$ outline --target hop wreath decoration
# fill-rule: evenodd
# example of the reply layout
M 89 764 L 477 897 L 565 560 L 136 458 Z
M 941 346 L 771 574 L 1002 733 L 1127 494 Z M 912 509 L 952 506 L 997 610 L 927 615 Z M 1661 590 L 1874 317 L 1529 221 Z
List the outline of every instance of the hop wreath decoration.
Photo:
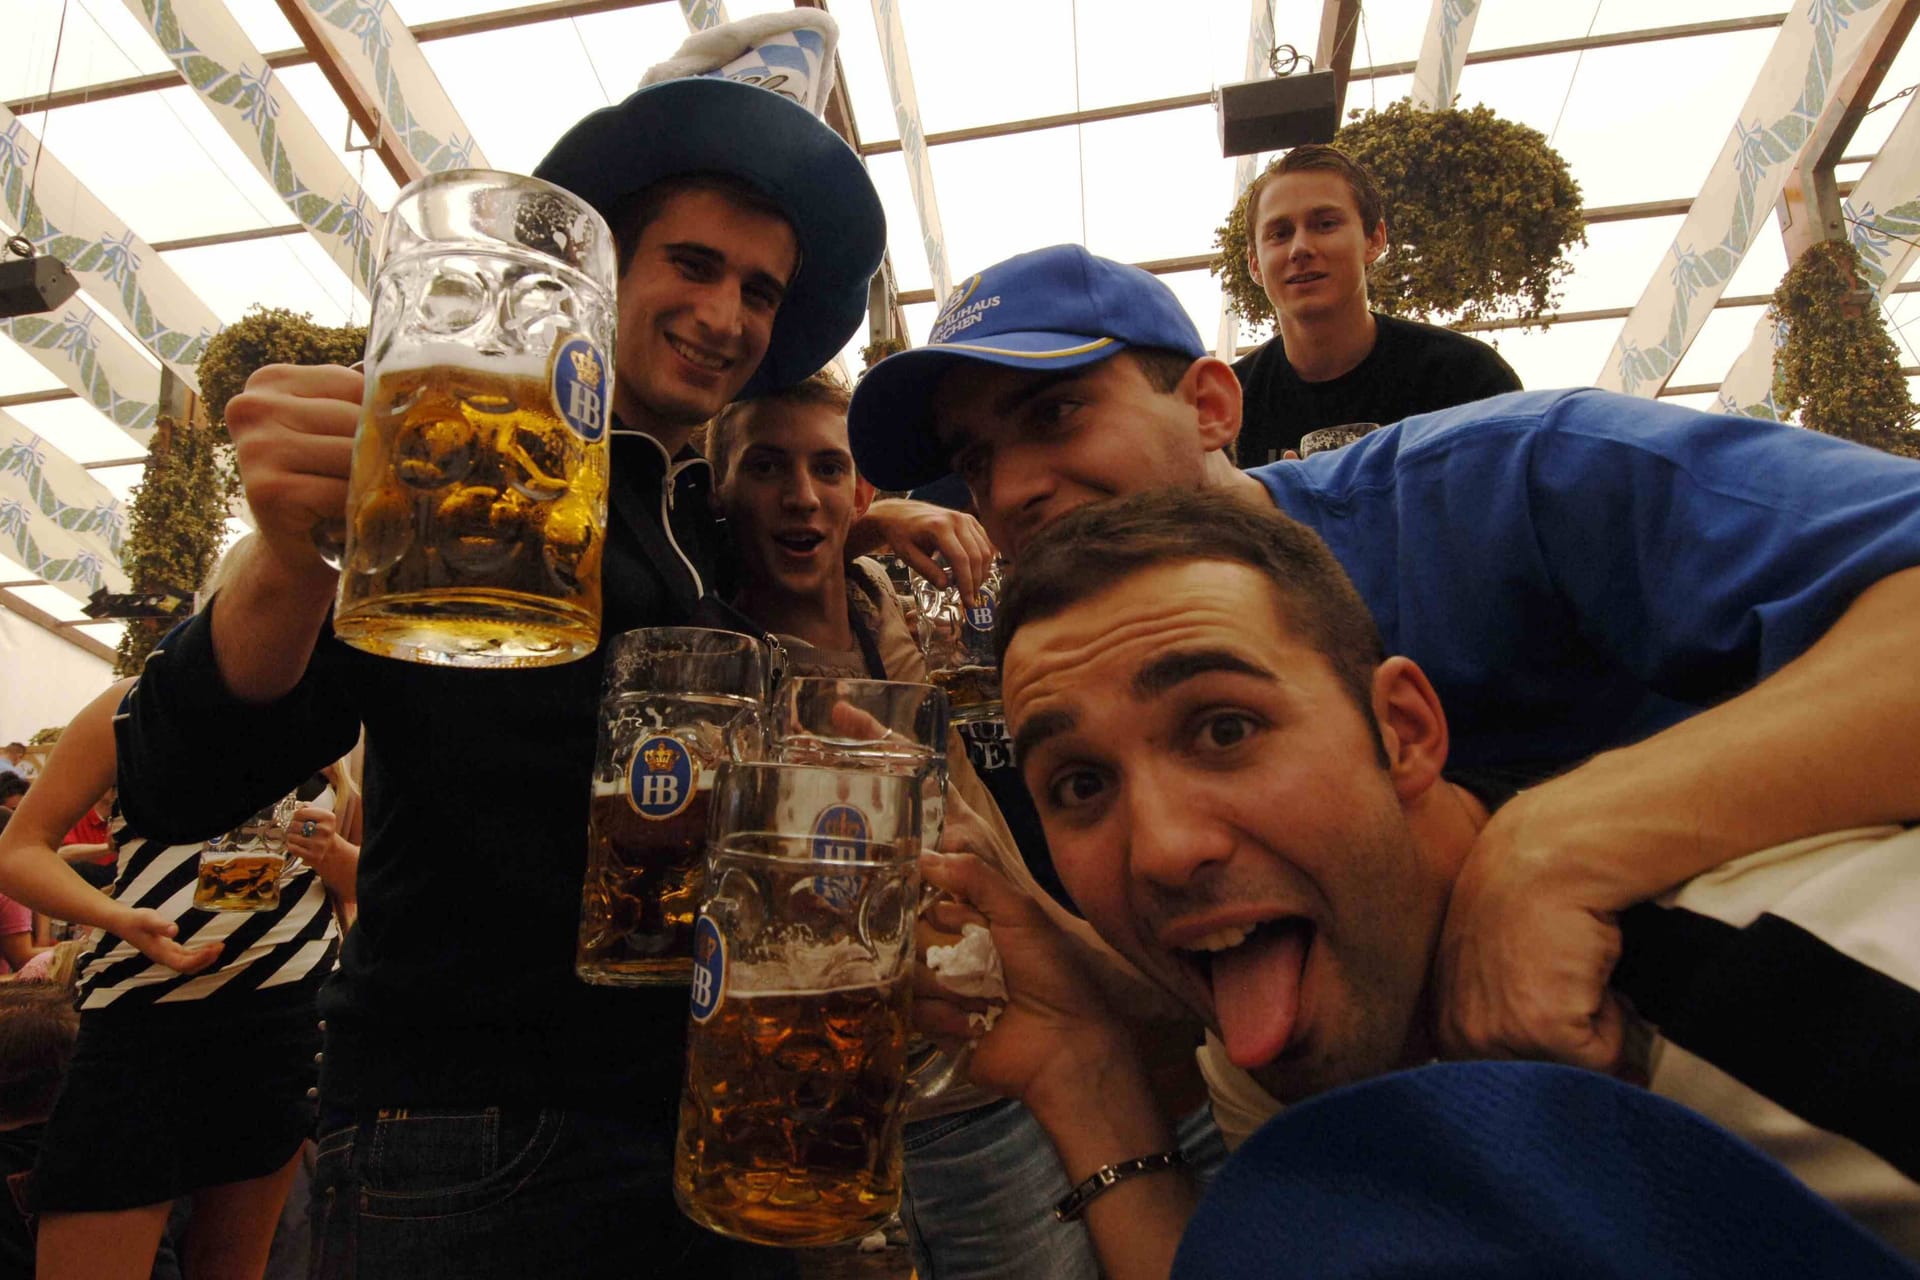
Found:
M 240 489 L 223 416 L 227 402 L 241 391 L 253 373 L 267 364 L 349 364 L 361 358 L 367 335 L 365 327 L 328 327 L 315 324 L 307 314 L 255 306 L 239 321 L 225 328 L 209 342 L 196 369 L 207 422 L 179 422 L 163 417 L 157 425 L 142 480 L 134 489 L 123 561 L 135 592 L 193 589 L 207 576 L 224 540 L 226 513 Z M 129 619 L 117 650 L 115 671 L 122 676 L 138 674 L 151 650 L 172 623 L 167 619 Z
M 1849 242 L 1833 240 L 1814 244 L 1787 270 L 1768 307 L 1781 339 L 1774 358 L 1775 404 L 1781 414 L 1797 413 L 1800 426 L 1907 456 L 1920 457 L 1920 434 L 1913 431 L 1917 411 L 1901 368 L 1900 353 L 1866 284 L 1858 252 Z
M 1580 190 L 1564 160 L 1537 130 L 1499 117 L 1487 107 L 1426 111 L 1404 99 L 1376 112 L 1354 114 L 1332 142 L 1369 170 L 1385 194 L 1389 245 L 1368 273 L 1372 308 L 1389 315 L 1445 319 L 1457 325 L 1501 319 L 1535 323 L 1558 303 L 1562 283 L 1572 268 L 1568 251 L 1586 242 Z M 1269 300 L 1247 272 L 1247 229 L 1239 200 L 1214 238 L 1218 255 L 1211 266 L 1237 314 L 1256 327 L 1270 326 L 1274 318 Z

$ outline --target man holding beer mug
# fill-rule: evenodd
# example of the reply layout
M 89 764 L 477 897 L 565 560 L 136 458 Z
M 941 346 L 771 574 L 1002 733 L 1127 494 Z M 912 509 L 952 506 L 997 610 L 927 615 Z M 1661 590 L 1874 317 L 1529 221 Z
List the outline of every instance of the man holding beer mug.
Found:
M 374 658 L 333 638 L 329 613 L 338 577 L 314 548 L 314 526 L 341 517 L 364 380 L 347 368 L 263 369 L 227 410 L 261 543 L 207 611 L 173 634 L 148 666 L 121 726 L 129 809 L 155 837 L 202 837 L 346 751 L 366 724 L 368 835 L 360 868 L 361 920 L 320 1003 L 326 1032 L 314 1233 L 318 1275 L 489 1277 L 784 1273 L 785 1259 L 709 1237 L 675 1211 L 668 1181 L 686 1021 L 686 990 L 592 987 L 573 976 L 602 649 L 583 661 L 486 671 Z M 689 621 L 720 567 L 706 463 L 686 445 L 692 428 L 746 390 L 772 390 L 809 376 L 857 329 L 885 239 L 881 206 L 857 157 L 816 115 L 834 59 L 832 22 L 810 9 L 701 34 L 699 75 L 657 82 L 576 124 L 543 162 L 538 175 L 585 199 L 615 228 L 619 262 L 610 488 L 601 634 Z M 905 555 L 945 544 L 952 525 L 895 504 L 883 532 Z M 512 803 L 498 798 L 511 760 Z

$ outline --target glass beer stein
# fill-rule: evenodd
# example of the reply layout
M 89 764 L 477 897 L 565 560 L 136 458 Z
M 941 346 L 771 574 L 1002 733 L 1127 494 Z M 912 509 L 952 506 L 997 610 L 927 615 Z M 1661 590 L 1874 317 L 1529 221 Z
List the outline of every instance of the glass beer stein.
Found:
M 600 571 L 607 516 L 616 250 L 604 219 L 571 193 L 534 178 L 460 169 L 429 175 L 403 189 L 387 219 L 380 272 L 374 286 L 363 409 L 352 455 L 335 633 L 368 652 L 433 664 L 482 667 L 540 666 L 574 660 L 597 646 L 601 611 Z
M 653 628 L 626 632 L 608 643 L 589 816 L 588 855 L 575 966 L 576 976 L 598 985 L 660 985 L 686 983 L 692 970 L 692 933 L 715 769 L 734 755 L 758 756 L 767 662 L 765 646 L 753 636 L 695 628 Z
M 914 779 L 869 772 L 761 763 L 728 765 L 716 789 L 716 817 L 696 933 L 687 1061 L 674 1166 L 675 1199 L 690 1218 L 723 1235 L 778 1246 L 824 1245 L 857 1239 L 889 1220 L 901 1202 L 902 1109 L 910 1090 L 909 1014 L 918 878 L 915 838 L 917 791 Z
M 789 677 L 776 690 L 768 718 L 768 758 L 785 762 L 877 771 L 915 778 L 921 781 L 922 824 L 919 834 L 923 848 L 935 847 L 943 822 L 947 781 L 947 702 L 944 692 L 930 684 L 833 677 Z
M 1003 574 L 1003 565 L 997 561 L 972 602 L 963 601 L 958 587 L 937 585 L 915 576 L 914 594 L 919 620 L 919 631 L 931 682 L 947 694 L 951 722 L 958 726 L 999 717 L 1001 704 L 1000 675 L 993 648 L 993 631 Z
M 199 910 L 248 912 L 274 909 L 279 905 L 281 885 L 286 877 L 288 825 L 300 802 L 295 794 L 263 807 L 229 832 L 205 842 L 200 851 L 192 906 Z

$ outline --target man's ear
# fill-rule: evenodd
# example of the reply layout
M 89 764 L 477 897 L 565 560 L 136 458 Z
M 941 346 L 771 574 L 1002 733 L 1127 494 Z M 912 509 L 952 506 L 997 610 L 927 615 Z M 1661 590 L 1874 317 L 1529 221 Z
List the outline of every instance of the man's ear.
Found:
M 864 476 L 856 474 L 855 479 L 853 509 L 853 520 L 857 521 L 865 517 L 876 498 L 877 490 Z
M 1200 442 L 1204 452 L 1224 450 L 1236 439 L 1241 426 L 1242 394 L 1239 382 L 1228 363 L 1215 357 L 1203 356 L 1191 364 L 1175 392 L 1194 409 Z
M 1376 261 L 1386 248 L 1388 241 L 1388 231 L 1386 222 L 1383 216 L 1367 236 L 1364 262 L 1369 265 Z
M 1441 702 L 1424 672 L 1409 658 L 1394 655 L 1375 669 L 1372 685 L 1372 708 L 1391 780 L 1403 804 L 1416 799 L 1441 779 L 1449 749 L 1449 732 Z

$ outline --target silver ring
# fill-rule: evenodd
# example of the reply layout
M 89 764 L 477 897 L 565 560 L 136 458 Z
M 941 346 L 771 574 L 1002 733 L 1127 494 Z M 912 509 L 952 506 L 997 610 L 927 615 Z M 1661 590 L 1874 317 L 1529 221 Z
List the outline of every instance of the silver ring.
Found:
M 302 823 L 301 833 L 303 837 L 310 838 L 314 836 L 316 828 L 315 820 L 307 820 Z

